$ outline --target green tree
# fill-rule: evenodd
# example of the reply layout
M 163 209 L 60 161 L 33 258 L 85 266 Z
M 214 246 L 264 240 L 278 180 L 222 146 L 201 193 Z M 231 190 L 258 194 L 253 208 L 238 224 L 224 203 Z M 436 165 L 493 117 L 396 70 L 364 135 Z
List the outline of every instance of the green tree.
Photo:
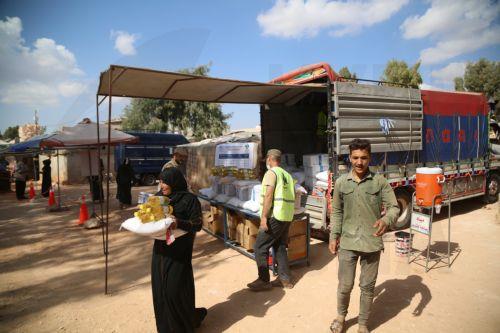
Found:
M 463 77 L 457 77 L 453 79 L 455 80 L 454 81 L 455 91 L 465 91 L 464 82 L 464 81 Z
M 346 79 L 353 79 L 353 80 L 357 79 L 357 77 L 356 73 L 351 73 L 347 66 L 345 66 L 340 69 L 338 74 L 342 77 Z
M 5 140 L 11 140 L 17 138 L 15 137 L 19 137 L 19 126 L 15 126 L 11 127 L 8 127 L 4 132 L 3 136 Z
M 229 128 L 226 121 L 232 116 L 223 113 L 220 104 L 200 102 L 190 102 L 166 100 L 148 99 L 139 98 L 133 100 L 124 110 L 124 119 L 122 125 L 123 130 L 146 130 L 162 132 L 167 131 L 178 131 L 186 135 L 191 136 L 198 140 L 222 135 Z M 203 76 L 208 76 L 210 68 L 210 64 L 190 69 L 183 69 L 178 72 Z
M 420 72 L 419 74 L 420 62 L 418 62 L 411 67 L 404 61 L 400 61 L 393 59 L 388 62 L 384 70 L 381 80 L 387 82 L 387 85 L 392 85 L 396 86 L 403 85 L 418 88 L 423 81 Z
M 465 72 L 463 77 L 458 77 L 454 79 L 455 83 L 455 90 L 460 91 L 480 92 L 483 93 L 489 97 L 494 97 L 495 100 L 500 99 L 500 61 L 492 61 L 482 58 L 476 62 L 468 62 L 466 66 Z M 457 82 L 463 82 L 462 86 L 458 85 L 457 88 Z

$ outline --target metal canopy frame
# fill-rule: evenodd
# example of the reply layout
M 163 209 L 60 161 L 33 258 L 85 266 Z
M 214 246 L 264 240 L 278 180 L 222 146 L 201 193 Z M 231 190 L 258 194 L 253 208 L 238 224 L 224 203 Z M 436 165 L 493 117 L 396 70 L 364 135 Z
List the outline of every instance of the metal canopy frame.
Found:
M 324 92 L 326 85 L 318 84 L 288 85 L 234 80 L 206 77 L 187 74 L 116 65 L 111 65 L 108 69 L 100 74 L 98 90 L 96 94 L 96 123 L 100 123 L 100 106 L 108 98 L 108 137 L 102 142 L 97 125 L 97 137 L 98 159 L 100 160 L 101 145 L 107 145 L 107 164 L 106 169 L 109 174 L 110 166 L 110 146 L 112 106 L 112 97 L 150 98 L 157 99 L 214 103 L 255 104 L 284 104 L 293 102 L 298 96 L 302 96 L 315 91 Z M 130 84 L 126 87 L 121 87 L 122 92 L 113 89 L 127 74 L 149 75 L 157 79 L 161 76 L 175 78 L 165 87 L 158 87 L 150 82 L 140 82 L 150 84 L 149 88 L 161 89 L 161 93 L 153 95 L 149 92 L 144 94 L 143 84 Z M 216 89 L 226 85 L 226 89 L 215 96 L 211 98 L 201 95 L 189 98 L 177 96 L 171 92 L 181 83 L 189 81 L 205 81 L 205 87 L 209 87 L 212 83 Z M 105 211 L 101 200 L 103 247 L 105 259 L 105 284 L 104 293 L 108 295 L 109 235 L 109 176 L 106 181 Z M 100 182 L 102 183 L 102 169 L 99 173 Z M 137 77 L 131 77 L 140 81 Z M 181 91 L 177 94 L 183 95 Z M 237 92 L 241 94 L 238 98 Z

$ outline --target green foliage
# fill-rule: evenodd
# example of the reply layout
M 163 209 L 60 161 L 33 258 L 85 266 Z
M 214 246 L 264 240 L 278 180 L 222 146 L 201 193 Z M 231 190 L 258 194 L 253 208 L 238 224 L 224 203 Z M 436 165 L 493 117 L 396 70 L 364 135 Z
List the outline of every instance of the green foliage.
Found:
M 229 128 L 226 121 L 232 116 L 223 113 L 220 104 L 200 102 L 191 102 L 149 99 L 138 98 L 133 100 L 124 110 L 124 119 L 122 125 L 123 130 L 145 130 L 158 132 L 175 131 L 179 131 L 185 135 L 194 137 L 197 140 L 219 136 Z M 210 64 L 190 69 L 183 69 L 179 71 L 181 73 L 207 76 L 210 69 Z
M 345 66 L 341 68 L 338 73 L 340 76 L 346 79 L 357 79 L 357 77 L 356 73 L 351 73 L 348 67 Z
M 13 127 L 9 127 L 4 131 L 3 136 L 5 140 L 11 140 L 17 138 L 15 137 L 19 137 L 19 126 L 15 126 Z
M 387 85 L 391 85 L 398 86 L 403 85 L 418 88 L 423 81 L 420 72 L 419 74 L 420 62 L 418 62 L 411 67 L 404 61 L 400 61 L 393 59 L 388 62 L 381 78 L 382 81 L 388 82 Z
M 454 81 L 455 91 L 465 91 L 464 82 L 464 81 L 463 77 L 457 77 L 453 79 L 455 80 Z
M 479 92 L 483 93 L 489 97 L 493 97 L 497 100 L 500 99 L 500 62 L 496 61 L 492 61 L 482 58 L 480 60 L 474 63 L 469 61 L 466 66 L 465 72 L 463 77 L 455 78 L 455 83 L 461 80 L 463 83 L 463 90 L 473 92 Z M 457 89 L 457 85 L 455 84 L 455 90 L 461 90 Z

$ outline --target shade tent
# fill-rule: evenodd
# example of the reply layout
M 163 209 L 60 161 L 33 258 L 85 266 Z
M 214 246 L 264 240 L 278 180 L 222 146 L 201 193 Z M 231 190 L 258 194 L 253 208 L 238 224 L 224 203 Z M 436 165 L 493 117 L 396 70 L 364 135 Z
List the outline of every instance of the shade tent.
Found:
M 139 68 L 112 65 L 107 71 L 101 73 L 97 95 L 108 96 L 134 97 L 160 99 L 202 102 L 227 103 L 261 104 L 288 103 L 301 98 L 313 91 L 325 91 L 324 86 L 312 84 L 308 85 L 286 85 L 216 78 Z M 111 72 L 112 92 L 109 91 Z
M 43 147 L 57 148 L 72 147 L 80 147 L 95 146 L 99 144 L 98 136 L 103 137 L 108 137 L 108 129 L 106 125 L 99 125 L 99 135 L 97 132 L 97 124 L 91 122 L 89 123 L 81 123 L 71 127 L 63 127 L 62 130 L 49 137 L 42 140 L 41 145 Z M 120 143 L 128 143 L 137 142 L 138 138 L 136 137 L 120 131 L 111 129 L 110 138 L 110 144 L 112 145 Z
M 99 124 L 100 105 L 108 98 L 108 135 L 98 137 L 99 141 L 108 146 L 112 144 L 111 137 L 112 97 L 128 97 L 201 102 L 224 103 L 261 104 L 294 104 L 309 94 L 315 92 L 327 92 L 327 84 L 316 84 L 288 85 L 225 79 L 208 77 L 179 73 L 116 65 L 111 65 L 108 69 L 100 74 L 100 80 L 96 97 L 96 117 Z M 108 259 L 109 197 L 109 179 L 107 179 L 106 194 L 106 216 L 104 220 L 105 238 L 104 244 L 105 262 L 105 294 L 108 294 Z M 109 148 L 107 170 L 110 170 L 109 155 Z
M 137 142 L 139 138 L 120 131 L 111 129 L 104 125 L 97 126 L 97 123 L 89 122 L 87 123 L 80 123 L 71 127 L 63 127 L 62 130 L 47 138 L 42 140 L 41 146 L 45 148 L 55 149 L 57 152 L 57 156 L 59 159 L 59 149 L 86 149 L 88 152 L 88 157 L 89 175 L 93 175 L 92 168 L 92 164 L 90 149 L 96 149 L 100 144 L 100 137 L 107 137 L 109 133 L 109 139 L 110 145 L 113 145 L 121 143 L 130 143 Z M 101 214 L 99 217 L 95 212 L 94 201 L 92 200 L 92 216 L 102 221 L 103 212 L 102 201 L 101 202 Z M 59 176 L 58 179 L 58 186 L 59 206 L 60 204 Z M 100 182 L 102 182 L 102 175 L 98 170 L 94 170 L 98 172 L 100 178 Z M 92 181 L 90 181 L 91 185 L 92 187 Z
M 33 137 L 28 140 L 18 143 L 11 145 L 5 153 L 22 153 L 30 151 L 35 151 L 40 150 L 41 146 L 41 142 L 46 139 L 50 138 L 54 134 L 44 134 L 37 136 Z

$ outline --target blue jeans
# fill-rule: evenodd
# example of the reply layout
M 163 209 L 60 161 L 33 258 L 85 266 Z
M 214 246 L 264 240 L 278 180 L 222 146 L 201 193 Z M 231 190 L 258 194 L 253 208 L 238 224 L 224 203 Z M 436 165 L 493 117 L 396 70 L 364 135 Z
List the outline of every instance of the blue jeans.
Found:
M 281 280 L 286 281 L 290 281 L 291 277 L 287 252 L 288 232 L 291 222 L 283 222 L 271 217 L 268 221 L 268 231 L 259 230 L 254 247 L 255 257 L 257 265 L 259 278 L 266 282 L 270 282 L 270 276 L 268 263 L 269 249 L 273 247 L 275 257 L 278 267 L 278 275 Z

